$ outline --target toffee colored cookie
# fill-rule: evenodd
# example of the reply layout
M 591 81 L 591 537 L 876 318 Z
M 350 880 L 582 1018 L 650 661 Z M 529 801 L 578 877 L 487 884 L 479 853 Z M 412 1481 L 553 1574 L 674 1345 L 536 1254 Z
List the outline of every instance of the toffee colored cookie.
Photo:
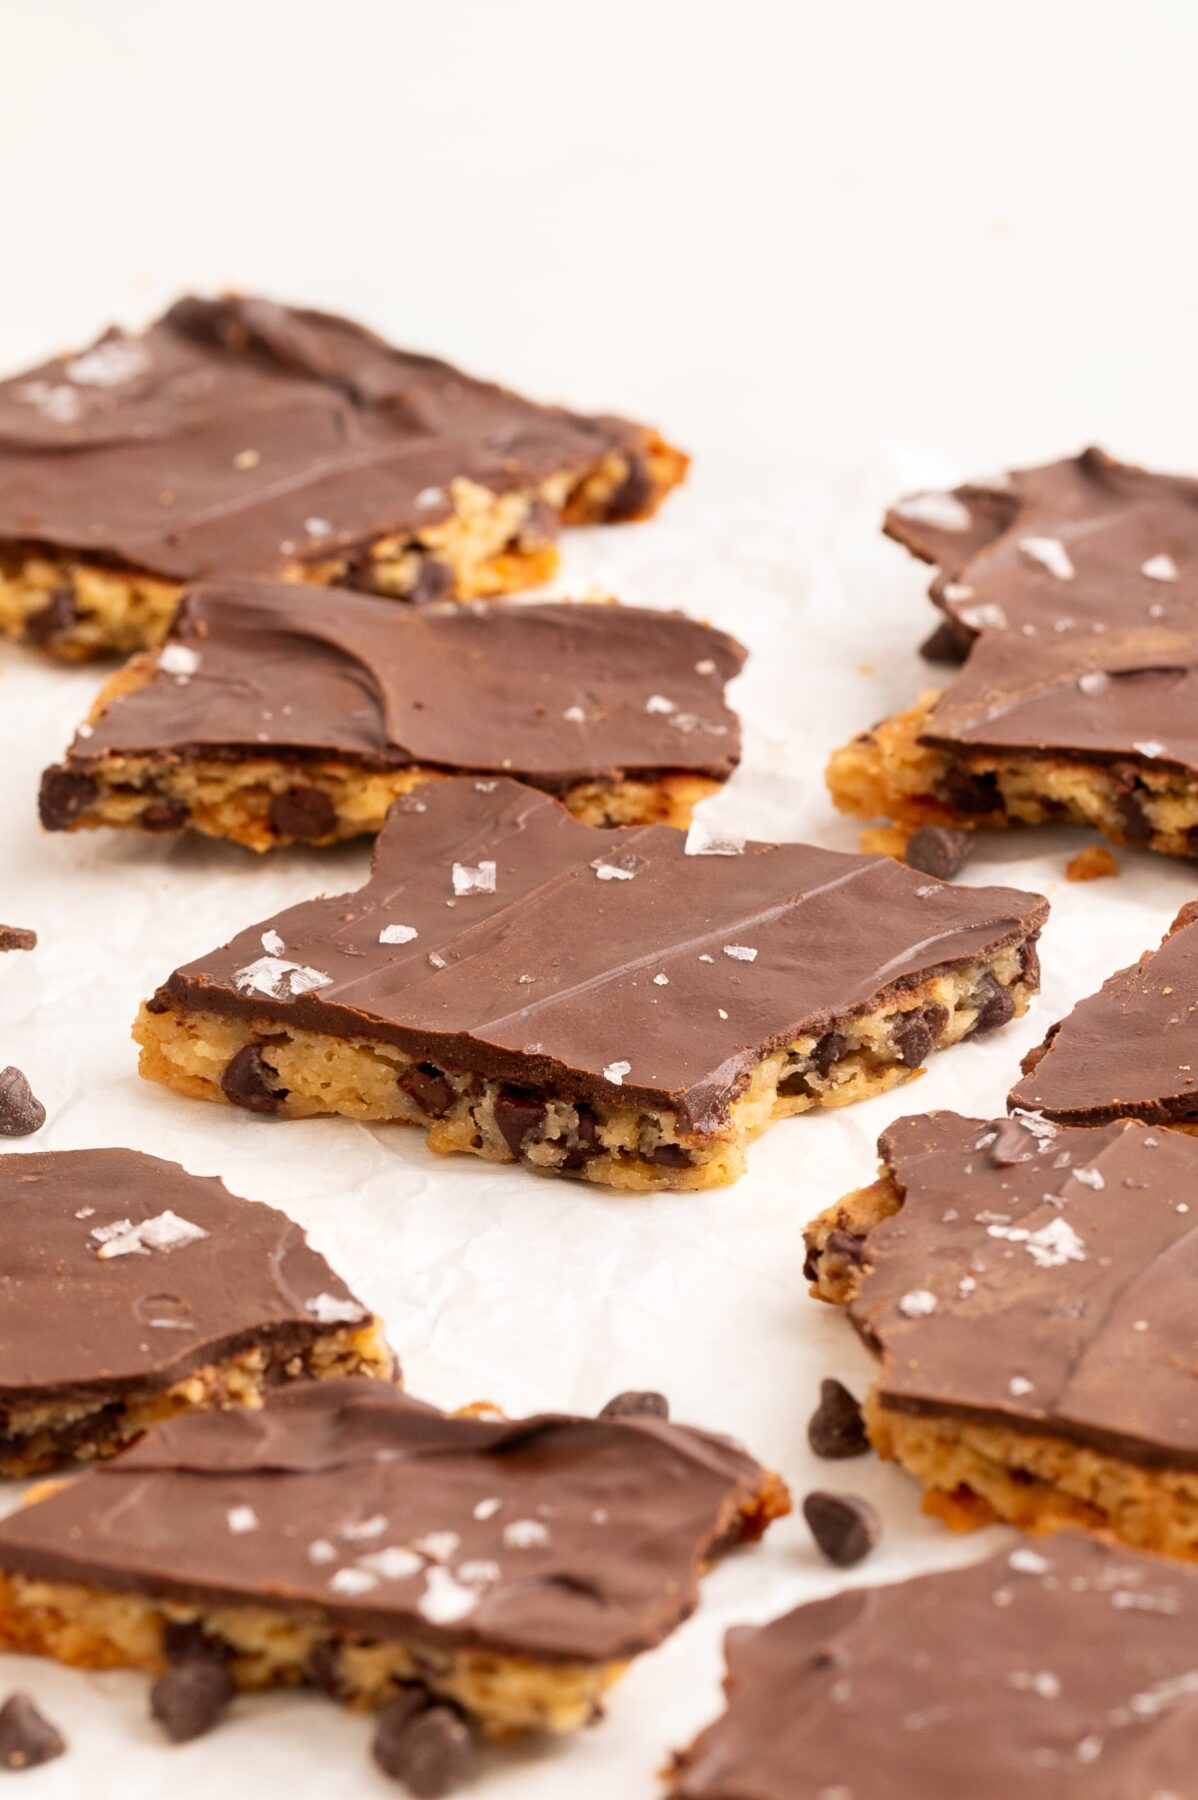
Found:
M 37 943 L 37 933 L 27 928 L 0 925 L 0 952 L 19 951 L 28 951 L 34 949 Z
M 576 815 L 593 824 L 689 823 L 692 807 L 730 775 L 739 760 L 739 723 L 724 701 L 724 685 L 741 667 L 745 653 L 732 638 L 679 615 L 596 603 L 399 609 L 377 597 L 299 587 L 229 582 L 198 587 L 186 597 L 162 651 L 141 657 L 112 679 L 63 762 L 42 777 L 41 814 L 50 830 L 113 825 L 160 833 L 189 827 L 261 850 L 299 839 L 321 843 L 378 831 L 394 798 L 445 773 L 513 774 L 557 794 Z
M 1150 1122 L 1198 1128 L 1198 902 L 1183 906 L 1159 948 L 1144 953 L 1137 963 L 1112 975 L 1097 993 L 1082 1000 L 1066 1017 L 1051 1026 L 1044 1042 L 1024 1057 L 1022 1080 L 1010 1091 L 1010 1107 L 1041 1112 L 1048 1118 L 1069 1124 L 1096 1124 L 1128 1115 Z
M 557 525 L 648 517 L 686 471 L 686 458 L 644 425 L 538 405 L 434 359 L 397 350 L 350 320 L 252 298 L 182 299 L 140 336 L 111 330 L 83 354 L 58 358 L 0 384 L 0 629 L 71 659 L 142 648 L 163 639 L 184 583 L 206 577 L 244 575 L 356 587 L 412 602 L 509 592 L 553 574 Z
M 865 732 L 831 758 L 828 781 L 838 806 L 863 818 L 885 818 L 908 830 L 929 824 L 967 827 L 1071 821 L 1095 827 L 1111 840 L 1184 856 L 1198 856 L 1198 710 L 1198 482 L 1122 465 L 1091 449 L 1073 459 L 1014 473 L 1005 484 L 964 486 L 950 494 L 912 496 L 887 515 L 886 530 L 921 558 L 939 565 L 931 593 L 953 630 L 965 664 L 942 691 L 925 693 L 912 708 Z
M 391 1379 L 394 1364 L 379 1325 L 306 1241 L 301 1229 L 272 1207 L 236 1198 L 216 1178 L 191 1176 L 177 1165 L 126 1149 L 0 1155 L 0 1230 L 5 1250 L 0 1278 L 0 1475 L 27 1476 L 71 1460 L 111 1456 L 156 1423 L 189 1408 L 260 1405 L 267 1392 L 282 1382 L 360 1373 Z
M 734 1629 L 727 1637 L 726 1711 L 676 1759 L 669 1790 L 674 1800 L 834 1800 L 1066 1800 L 1179 1800 L 1191 1794 L 1198 1745 L 1193 1648 L 1198 1628 L 1198 1574 L 1069 1534 L 1039 1548 L 1006 1549 L 971 1567 L 841 1593 L 807 1604 L 760 1628 Z
M 1075 1525 L 1109 1532 L 1133 1546 L 1198 1559 L 1198 1410 L 1194 1397 L 1194 1285 L 1198 1259 L 1198 1141 L 1128 1120 L 1094 1128 L 1057 1126 L 1032 1113 L 987 1123 L 945 1112 L 901 1119 L 881 1137 L 882 1177 L 823 1214 L 808 1230 L 809 1270 L 817 1296 L 846 1304 L 854 1326 L 879 1359 L 878 1379 L 864 1406 L 869 1437 L 881 1454 L 902 1464 L 925 1488 L 925 1509 L 960 1530 L 998 1518 L 1032 1531 Z
M 580 823 L 550 797 L 508 780 L 436 782 L 393 807 L 376 847 L 374 873 L 362 891 L 296 906 L 174 973 L 140 1012 L 141 1073 L 182 1093 L 293 1118 L 325 1113 L 423 1126 L 435 1151 L 460 1151 L 629 1188 L 708 1186 L 738 1177 L 748 1139 L 780 1115 L 858 1100 L 907 1078 L 933 1049 L 997 1027 L 1023 1010 L 1037 983 L 1035 941 L 1048 907 L 1039 896 L 998 888 L 954 888 L 909 871 L 890 859 L 847 855 L 798 844 L 714 845 L 702 827 L 684 837 L 661 825 L 611 834 Z
M 597 1715 L 605 1692 L 632 1658 L 662 1642 L 694 1610 L 702 1568 L 732 1545 L 757 1538 L 790 1504 L 783 1485 L 730 1440 L 652 1419 L 595 1420 L 549 1415 L 514 1421 L 441 1414 L 380 1382 L 293 1385 L 259 1411 L 192 1414 L 162 1426 L 129 1451 L 0 1522 L 0 1642 L 86 1667 L 136 1666 L 159 1674 L 181 1628 L 199 1637 L 240 1689 L 311 1680 L 345 1701 L 385 1707 L 417 1684 L 463 1710 L 488 1734 L 574 1731 Z

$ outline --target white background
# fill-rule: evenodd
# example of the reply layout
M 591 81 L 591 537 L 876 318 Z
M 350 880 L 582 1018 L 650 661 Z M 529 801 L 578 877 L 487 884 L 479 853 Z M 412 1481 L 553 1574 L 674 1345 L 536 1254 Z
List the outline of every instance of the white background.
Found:
M 1196 19 L 1190 0 L 1009 0 L 1000 8 L 955 1 L 615 0 L 587 8 L 548 0 L 209 0 L 202 6 L 61 0 L 0 13 L 0 367 L 84 343 L 110 319 L 139 322 L 182 289 L 234 286 L 351 311 L 394 338 L 548 397 L 647 417 L 696 454 L 693 481 L 655 524 L 571 537 L 559 591 L 608 585 L 629 601 L 684 606 L 738 632 L 756 653 L 736 693 L 747 722 L 747 761 L 718 810 L 755 833 L 854 844 L 824 799 L 821 768 L 831 745 L 912 696 L 927 676 L 913 649 L 930 624 L 922 573 L 876 533 L 883 505 L 905 487 L 1042 459 L 1096 440 L 1121 456 L 1182 468 L 1198 466 L 1194 341 L 1198 294 L 1194 217 Z M 1192 867 L 1121 851 L 1122 879 L 1080 887 L 1062 879 L 1078 833 L 991 842 L 968 879 L 1019 882 L 1051 893 L 1043 999 L 1020 1026 L 936 1060 L 920 1085 L 840 1115 L 793 1120 L 755 1146 L 747 1179 L 723 1193 L 632 1199 L 427 1153 L 418 1134 L 325 1121 L 283 1126 L 181 1100 L 138 1082 L 128 1028 L 138 1001 L 177 964 L 293 899 L 361 881 L 366 852 L 253 859 L 228 847 L 39 836 L 33 810 L 38 770 L 61 751 L 99 679 L 0 648 L 0 918 L 39 929 L 40 949 L 0 968 L 0 1059 L 24 1066 L 51 1113 L 37 1148 L 130 1143 L 288 1207 L 390 1326 L 413 1390 L 446 1405 L 486 1396 L 513 1410 L 597 1406 L 620 1386 L 661 1386 L 680 1417 L 736 1432 L 795 1485 L 851 1484 L 884 1507 L 886 1541 L 857 1580 L 943 1564 L 981 1550 L 921 1521 L 909 1482 L 871 1462 L 819 1467 L 807 1455 L 803 1428 L 824 1372 L 862 1383 L 867 1367 L 845 1324 L 804 1297 L 801 1224 L 872 1173 L 874 1138 L 889 1119 L 917 1106 L 999 1111 L 1020 1054 L 1064 1008 L 1157 937 L 1198 880 Z M 25 1778 L 32 1797 L 247 1794 L 283 1784 L 296 1796 L 394 1791 L 368 1765 L 366 1725 L 311 1695 L 243 1701 L 215 1736 L 167 1750 L 145 1718 L 145 1682 L 3 1659 L 0 1685 L 34 1689 L 72 1738 L 71 1757 Z M 722 1630 L 836 1586 L 793 1522 L 710 1579 L 700 1615 L 617 1688 L 604 1726 L 545 1753 L 493 1758 L 478 1789 L 499 1800 L 629 1800 L 655 1792 L 654 1770 L 716 1707 Z

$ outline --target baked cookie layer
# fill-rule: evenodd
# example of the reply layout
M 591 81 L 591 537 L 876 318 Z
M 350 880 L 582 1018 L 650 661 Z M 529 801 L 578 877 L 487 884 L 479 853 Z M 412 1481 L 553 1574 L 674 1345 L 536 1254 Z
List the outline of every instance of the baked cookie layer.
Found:
M 345 318 L 246 297 L 181 300 L 141 335 L 110 331 L 87 351 L 54 360 L 0 384 L 0 630 L 72 659 L 145 648 L 164 637 L 184 583 L 211 576 L 245 575 L 355 587 L 410 602 L 506 593 L 544 580 L 555 570 L 557 525 L 648 517 L 685 472 L 687 459 L 650 429 L 624 420 L 540 406 L 431 358 L 400 351 Z
M 760 1535 L 789 1506 L 784 1486 L 729 1440 L 644 1417 L 594 1420 L 547 1415 L 516 1421 L 443 1415 L 380 1383 L 344 1382 L 285 1390 L 258 1413 L 193 1415 L 162 1427 L 120 1458 L 50 1492 L 0 1523 L 0 1642 L 84 1667 L 131 1666 L 158 1673 L 184 1635 L 223 1659 L 239 1688 L 310 1683 L 355 1704 L 380 1707 L 414 1682 L 462 1709 L 486 1735 L 573 1731 L 598 1716 L 603 1695 L 631 1659 L 666 1639 L 697 1605 L 699 1573 L 717 1554 Z
M 70 1460 L 112 1456 L 154 1424 L 191 1408 L 259 1406 L 274 1387 L 299 1379 L 370 1375 L 392 1380 L 396 1369 L 379 1324 L 307 1242 L 301 1229 L 274 1208 L 236 1198 L 216 1178 L 191 1176 L 174 1163 L 120 1149 L 30 1153 L 0 1157 L 0 1212 L 5 1259 L 0 1281 L 0 1475 L 29 1476 Z
M 887 515 L 886 530 L 917 555 L 940 566 L 931 590 L 964 664 L 948 685 L 859 736 L 833 756 L 827 774 L 833 797 L 844 811 L 910 828 L 929 823 L 984 826 L 1070 821 L 1096 827 L 1114 842 L 1140 844 L 1171 855 L 1198 855 L 1198 742 L 1193 727 L 1198 679 L 1198 483 L 1122 465 L 1093 449 L 1074 459 L 1012 474 L 1005 486 L 968 485 L 948 494 L 912 496 Z
M 162 650 L 143 654 L 109 681 L 63 762 L 45 771 L 41 792 L 41 821 L 51 830 L 117 826 L 158 833 L 190 828 L 261 851 L 298 841 L 322 844 L 378 831 L 394 799 L 445 774 L 513 775 L 552 792 L 589 824 L 689 823 L 693 805 L 716 790 L 740 760 L 739 722 L 724 700 L 724 687 L 745 660 L 736 640 L 680 615 L 602 604 L 396 608 L 377 597 L 280 585 L 226 582 L 201 585 L 186 596 Z
M 1074 1524 L 1107 1532 L 1134 1546 L 1190 1559 L 1198 1558 L 1198 1426 L 1192 1400 L 1193 1329 L 1191 1297 L 1198 1246 L 1192 1195 L 1198 1172 L 1198 1144 L 1189 1135 L 1123 1122 L 1095 1128 L 1058 1127 L 1032 1113 L 990 1123 L 943 1113 L 901 1120 L 881 1138 L 882 1178 L 825 1212 L 808 1230 L 808 1270 L 818 1296 L 847 1305 L 851 1321 L 879 1359 L 878 1381 L 865 1407 L 869 1435 L 882 1455 L 898 1461 L 922 1482 L 926 1509 L 963 1530 L 999 1518 L 1033 1532 Z
M 736 1178 L 748 1140 L 779 1115 L 862 1099 L 910 1076 L 933 1049 L 1000 1026 L 1024 1009 L 1039 980 L 1035 943 L 1048 903 L 1017 890 L 952 887 L 892 863 L 797 845 L 713 843 L 698 826 L 687 837 L 659 826 L 613 836 L 581 824 L 548 796 L 512 782 L 456 779 L 422 789 L 415 811 L 397 802 L 377 843 L 373 877 L 361 892 L 296 907 L 178 971 L 143 1008 L 135 1029 L 144 1075 L 184 1093 L 286 1118 L 325 1113 L 422 1125 L 432 1146 L 625 1187 L 701 1187 Z

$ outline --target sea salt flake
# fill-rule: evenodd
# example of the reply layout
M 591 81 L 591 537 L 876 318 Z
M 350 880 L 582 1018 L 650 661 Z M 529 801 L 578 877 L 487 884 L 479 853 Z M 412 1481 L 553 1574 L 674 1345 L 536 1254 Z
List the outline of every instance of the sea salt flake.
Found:
M 430 1623 L 448 1625 L 459 1621 L 473 1611 L 478 1602 L 478 1593 L 472 1588 L 458 1581 L 447 1568 L 434 1564 L 427 1569 L 425 1591 L 417 1602 L 417 1609 Z
M 50 383 L 38 380 L 23 384 L 17 391 L 19 398 L 53 422 L 59 424 L 70 424 L 77 421 L 82 411 L 83 404 L 80 396 L 72 387 L 64 383 Z
M 908 496 L 897 503 L 893 510 L 901 518 L 926 525 L 938 531 L 961 532 L 970 529 L 972 516 L 967 506 L 952 493 L 928 491 Z
M 415 506 L 421 510 L 426 510 L 446 504 L 449 499 L 444 489 L 436 486 L 430 486 L 420 491 L 415 497 Z
M 269 954 L 279 956 L 285 951 L 285 943 L 279 933 L 273 929 L 269 929 L 261 934 L 261 942 L 264 950 Z
M 388 1521 L 385 1515 L 377 1514 L 364 1519 L 347 1521 L 340 1528 L 340 1536 L 351 1542 L 368 1540 L 382 1534 L 386 1529 Z
M 383 927 L 378 936 L 379 943 L 387 945 L 401 945 L 412 941 L 419 935 L 415 927 L 403 924 L 390 924 Z
M 659 694 L 653 694 L 646 700 L 644 709 L 646 713 L 667 715 L 675 713 L 677 709 L 676 704 L 666 697 Z
M 447 1563 L 460 1547 L 460 1535 L 451 1530 L 442 1530 L 429 1533 L 419 1539 L 413 1541 L 412 1547 L 417 1550 L 427 1559 L 436 1563 Z
M 928 1316 L 936 1311 L 938 1303 L 936 1296 L 928 1289 L 916 1289 L 908 1292 L 901 1297 L 898 1303 L 899 1310 L 905 1317 L 914 1318 Z
M 952 604 L 956 604 L 970 600 L 973 596 L 974 590 L 971 586 L 962 582 L 948 581 L 942 584 L 941 591 L 945 600 Z
M 564 709 L 562 716 L 565 721 L 576 723 L 584 723 L 586 719 L 586 714 L 583 708 L 576 704 Z
M 459 1580 L 470 1585 L 485 1585 L 499 1580 L 501 1573 L 500 1565 L 492 1559 L 471 1559 L 462 1563 L 455 1572 Z
M 195 674 L 201 664 L 199 654 L 190 646 L 176 642 L 168 642 L 160 652 L 158 666 L 161 671 L 184 680 Z
M 1166 750 L 1165 744 L 1157 740 L 1144 740 L 1137 742 L 1133 742 L 1132 748 L 1145 757 L 1154 758 L 1162 756 Z
M 727 831 L 716 828 L 696 819 L 689 826 L 683 852 L 688 856 L 709 855 L 743 855 L 746 840 Z
M 696 662 L 694 666 L 695 672 L 701 676 L 709 676 L 715 674 L 717 669 L 717 665 L 713 659 L 707 658 Z
M 455 862 L 452 867 L 452 881 L 454 894 L 459 897 L 475 893 L 495 893 L 497 864 L 492 860 L 481 860 L 476 866 L 470 866 Z
M 756 960 L 758 953 L 757 948 L 736 944 L 723 946 L 723 953 L 731 959 L 743 962 L 752 962 Z
M 303 521 L 305 532 L 311 537 L 321 538 L 330 535 L 333 528 L 329 521 L 318 517 L 308 517 Z
M 1088 1187 L 1096 1191 L 1102 1190 L 1105 1186 L 1105 1181 L 1100 1171 L 1093 1167 L 1080 1167 L 1073 1170 L 1073 1178 Z
M 433 968 L 442 969 L 447 966 L 446 959 L 434 951 L 429 953 L 428 958 L 428 962 Z
M 1177 565 L 1173 558 L 1167 554 L 1162 553 L 1150 557 L 1141 565 L 1141 573 L 1149 579 L 1159 582 L 1175 582 L 1180 578 Z
M 83 354 L 68 361 L 65 367 L 66 376 L 77 385 L 105 387 L 114 387 L 133 379 L 147 367 L 150 359 L 146 348 L 135 341 L 123 338 L 116 338 L 100 344 Z
M 1021 1547 L 1011 1552 L 1008 1558 L 1008 1566 L 1017 1572 L 1032 1575 L 1042 1575 L 1047 1573 L 1051 1566 L 1048 1559 L 1035 1550 Z
M 388 1546 L 356 1558 L 356 1567 L 384 1580 L 400 1580 L 410 1578 L 420 1573 L 426 1566 L 422 1558 L 411 1549 L 400 1546 Z
M 305 1310 L 321 1324 L 341 1323 L 358 1323 L 367 1316 L 366 1311 L 359 1303 L 351 1298 L 342 1298 L 323 1291 L 318 1295 L 309 1297 L 305 1302 Z
M 91 1235 L 96 1241 L 100 1258 L 106 1260 L 128 1254 L 145 1254 L 152 1250 L 168 1250 L 206 1238 L 210 1234 L 205 1230 L 169 1210 L 134 1225 L 127 1219 L 110 1225 L 93 1228 Z
M 316 1539 L 309 1544 L 307 1553 L 309 1560 L 315 1564 L 326 1564 L 337 1560 L 338 1553 L 335 1546 L 328 1539 Z
M 378 1578 L 367 1570 L 355 1567 L 344 1567 L 336 1571 L 330 1579 L 329 1588 L 335 1593 L 352 1598 L 362 1596 L 378 1585 Z
M 1074 578 L 1075 570 L 1065 546 L 1059 538 L 1047 536 L 1029 536 L 1019 540 L 1019 550 L 1026 558 L 1042 567 L 1057 580 L 1068 581 Z
M 606 1065 L 603 1070 L 604 1078 L 614 1085 L 622 1085 L 624 1078 L 631 1070 L 631 1062 L 624 1060 L 619 1060 Z
M 962 621 L 973 629 L 980 631 L 988 629 L 997 630 L 1009 629 L 1009 619 L 1004 609 L 998 602 L 981 602 L 977 604 L 961 607 L 959 614 Z
M 227 1513 L 228 1529 L 235 1534 L 243 1534 L 257 1530 L 259 1522 L 253 1507 L 247 1504 L 242 1504 L 230 1508 Z
M 1079 691 L 1088 696 L 1094 697 L 1104 693 L 1111 687 L 1111 679 L 1105 672 L 1096 670 L 1084 673 L 1078 677 L 1077 684 Z
M 528 1519 L 510 1521 L 503 1529 L 503 1542 L 511 1548 L 526 1549 L 548 1544 L 550 1534 L 546 1526 L 538 1520 Z
M 1024 1397 L 1033 1391 L 1034 1385 L 1028 1378 L 1021 1376 L 1013 1376 L 1009 1382 L 1009 1391 L 1013 1397 Z
M 473 1517 L 479 1521 L 486 1521 L 495 1515 L 502 1507 L 502 1500 L 495 1497 L 488 1497 L 478 1502 L 473 1509 Z
M 242 993 L 256 992 L 277 1000 L 293 998 L 332 984 L 332 977 L 311 967 L 268 954 L 236 971 L 233 984 Z
M 632 853 L 627 852 L 611 861 L 602 858 L 596 859 L 590 865 L 600 880 L 632 880 L 638 872 L 639 860 Z
M 664 986 L 669 984 L 669 978 L 663 973 L 658 973 L 653 978 L 654 985 Z

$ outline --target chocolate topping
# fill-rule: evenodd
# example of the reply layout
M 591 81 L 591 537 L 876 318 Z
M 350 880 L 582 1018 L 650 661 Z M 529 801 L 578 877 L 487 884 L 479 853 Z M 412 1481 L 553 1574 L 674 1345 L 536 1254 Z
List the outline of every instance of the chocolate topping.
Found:
M 745 653 L 733 639 L 680 615 L 604 604 L 474 605 L 422 611 L 396 608 L 393 602 L 338 590 L 332 606 L 327 593 L 299 585 L 229 584 L 201 586 L 185 599 L 160 665 L 148 683 L 113 700 L 71 751 L 70 768 L 85 775 L 91 762 L 115 755 L 301 752 L 391 768 L 416 763 L 497 773 L 512 772 L 550 783 L 630 771 L 690 770 L 725 779 L 740 758 L 738 722 L 723 700 L 723 685 L 740 670 Z M 316 836 L 333 822 L 305 811 L 326 797 L 301 788 L 281 797 L 280 830 Z
M 235 1197 L 216 1178 L 192 1176 L 175 1164 L 123 1148 L 0 1155 L 0 1216 L 4 1249 L 0 1278 L 0 1407 L 48 1399 L 116 1394 L 132 1386 L 169 1386 L 197 1367 L 260 1342 L 296 1351 L 322 1334 L 318 1300 L 329 1297 L 351 1313 L 357 1304 L 349 1290 L 306 1242 L 302 1230 L 276 1209 Z
M 602 1421 L 545 1415 L 515 1422 L 446 1416 L 380 1382 L 307 1383 L 280 1390 L 261 1411 L 194 1412 L 164 1424 L 125 1454 L 0 1522 L 0 1568 L 203 1604 L 247 1602 L 318 1616 L 357 1632 L 556 1659 L 617 1660 L 656 1645 L 694 1609 L 701 1564 L 763 1485 L 761 1468 L 730 1441 L 652 1419 Z
M 1198 1118 L 1198 904 L 1184 906 L 1160 947 L 1143 955 L 1137 963 L 1112 975 L 1097 993 L 1082 1000 L 1064 1019 L 1054 1024 L 1045 1043 L 1024 1060 L 1024 1078 L 1010 1091 L 1010 1106 L 1044 1112 L 1048 1117 L 1073 1124 L 1094 1123 L 1124 1115 L 1156 1122 Z
M 843 854 L 800 844 L 746 843 L 742 854 L 686 854 L 684 835 L 666 826 L 610 832 L 580 823 L 552 798 L 512 782 L 458 779 L 423 787 L 416 804 L 397 802 L 377 842 L 373 876 L 359 893 L 320 899 L 290 909 L 172 974 L 156 1002 L 394 1043 L 439 1069 L 473 1070 L 527 1088 L 677 1109 L 686 1130 L 714 1130 L 760 1057 L 804 1034 L 821 1035 L 831 1019 L 866 1011 L 937 971 L 1037 932 L 1048 908 L 1041 897 L 1003 888 L 953 888 L 907 870 L 890 858 Z
M 960 629 L 978 636 L 966 662 L 937 703 L 922 739 L 944 748 L 1059 754 L 1091 760 L 1198 772 L 1198 482 L 1117 463 L 1095 449 L 1078 457 L 1012 474 L 1006 486 L 967 485 L 948 495 L 915 495 L 888 514 L 885 529 L 920 557 L 940 564 L 932 597 Z
M 864 1274 L 849 1310 L 856 1328 L 882 1358 L 877 1388 L 885 1405 L 909 1412 L 976 1419 L 1085 1443 L 1140 1464 L 1198 1470 L 1198 1420 L 1193 1371 L 1195 1282 L 1198 1278 L 1198 1142 L 1187 1135 L 1124 1122 L 1097 1128 L 1056 1127 L 1025 1114 L 1029 1148 L 1013 1147 L 1005 1120 L 988 1123 L 945 1112 L 899 1120 L 879 1140 L 883 1160 L 902 1197 L 902 1209 L 870 1230 L 864 1249 Z
M 296 561 L 321 561 L 385 535 L 411 533 L 436 524 L 451 513 L 450 485 L 462 477 L 498 493 L 536 485 L 559 473 L 587 473 L 612 453 L 635 459 L 652 435 L 632 422 L 540 406 L 429 357 L 403 352 L 346 319 L 247 297 L 184 299 L 139 336 L 111 330 L 83 354 L 55 359 L 0 384 L 0 539 L 32 542 L 186 580 L 213 574 L 268 574 Z
M 671 1791 L 677 1800 L 928 1800 L 1125 1800 L 1178 1800 L 1192 1791 L 1196 1747 L 1194 1645 L 1198 1624 L 1198 1571 L 1068 1534 L 1028 1547 L 1007 1549 L 972 1567 L 841 1593 L 807 1604 L 760 1628 L 734 1630 L 727 1636 L 727 1711 L 679 1758 Z

